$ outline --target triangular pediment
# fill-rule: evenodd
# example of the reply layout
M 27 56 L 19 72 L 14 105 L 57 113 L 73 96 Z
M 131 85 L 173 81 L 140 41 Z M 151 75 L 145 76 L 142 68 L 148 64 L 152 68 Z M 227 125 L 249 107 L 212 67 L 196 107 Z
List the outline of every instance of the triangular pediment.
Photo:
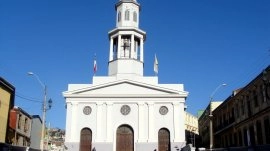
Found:
M 187 92 L 173 89 L 171 89 L 157 85 L 153 85 L 144 83 L 136 82 L 138 81 L 124 80 L 121 80 L 113 82 L 97 85 L 85 86 L 85 87 L 70 91 L 68 91 L 64 92 L 64 95 L 114 95 L 143 95 L 141 96 L 148 95 L 174 95 L 172 94 L 179 95 L 187 95 Z

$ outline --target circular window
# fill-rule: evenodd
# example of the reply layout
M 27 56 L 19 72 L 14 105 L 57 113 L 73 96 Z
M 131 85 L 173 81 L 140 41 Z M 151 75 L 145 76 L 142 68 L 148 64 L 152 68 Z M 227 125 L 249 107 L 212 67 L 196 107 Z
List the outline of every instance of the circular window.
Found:
M 90 106 L 85 106 L 83 110 L 83 112 L 86 116 L 87 115 L 91 114 L 92 110 Z
M 168 108 L 165 106 L 161 106 L 159 110 L 159 113 L 162 115 L 166 115 L 168 112 Z
M 128 105 L 123 105 L 120 110 L 120 112 L 124 115 L 128 115 L 130 113 L 131 109 Z

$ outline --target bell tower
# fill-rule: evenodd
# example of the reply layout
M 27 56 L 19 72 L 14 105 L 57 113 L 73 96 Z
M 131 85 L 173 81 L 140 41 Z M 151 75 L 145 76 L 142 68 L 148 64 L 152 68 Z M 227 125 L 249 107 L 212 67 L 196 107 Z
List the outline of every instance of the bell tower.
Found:
M 144 49 L 143 45 L 146 38 L 146 33 L 142 30 L 139 29 L 139 20 L 140 4 L 138 4 L 136 0 L 121 0 L 115 5 L 116 15 L 116 28 L 108 32 L 110 43 L 109 61 L 108 74 L 110 76 L 143 76 L 144 56 Z

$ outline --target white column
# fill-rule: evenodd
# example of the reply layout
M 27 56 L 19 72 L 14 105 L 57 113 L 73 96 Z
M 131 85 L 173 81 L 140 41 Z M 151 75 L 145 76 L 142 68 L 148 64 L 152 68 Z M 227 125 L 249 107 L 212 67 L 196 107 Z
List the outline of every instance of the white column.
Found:
M 77 120 L 78 118 L 77 113 L 78 115 L 77 110 L 79 109 L 77 109 L 78 107 L 78 103 L 72 103 L 72 116 L 71 131 L 71 139 L 74 143 L 75 142 L 79 141 L 80 137 L 78 134 L 80 134 L 80 130 L 77 130 L 77 126 L 78 122 Z
M 131 53 L 130 51 L 131 55 L 131 58 L 134 58 L 134 50 L 135 52 L 134 47 L 134 35 L 132 33 L 131 38 Z
M 135 59 L 138 60 L 138 41 L 134 41 L 136 42 L 133 44 L 135 44 L 134 53 L 135 53 L 134 56 Z
M 118 43 L 117 54 L 117 58 L 122 58 L 120 57 L 121 51 L 121 35 L 118 35 Z
M 111 36 L 110 41 L 110 50 L 109 57 L 109 61 L 112 61 L 113 59 L 113 54 L 114 56 L 113 49 L 113 38 Z
M 97 115 L 96 119 L 97 125 L 96 130 L 97 128 L 97 134 L 96 141 L 99 141 L 97 142 L 101 141 L 102 137 L 102 129 L 103 131 L 102 126 L 102 119 L 103 121 L 102 116 L 102 103 L 97 103 L 96 106 L 97 110 L 97 114 L 95 115 Z
M 107 133 L 106 138 L 107 136 L 106 140 L 107 139 L 106 141 L 108 142 L 112 142 L 113 140 L 113 135 L 112 131 L 113 133 L 112 122 L 112 111 L 113 103 L 109 102 L 105 103 L 107 104 L 107 122 L 106 127 L 107 125 L 106 129 L 107 127 Z
M 146 127 L 145 121 L 146 123 L 145 116 L 145 104 L 143 103 L 138 103 L 138 116 L 139 120 L 138 118 L 139 124 L 139 128 L 138 132 L 139 130 L 138 135 L 139 133 L 138 141 L 141 142 L 145 142 L 146 140 L 146 136 L 145 125 Z
M 174 119 L 173 119 L 174 121 L 174 142 L 184 142 L 185 140 L 185 122 L 184 107 L 184 103 L 174 102 L 173 105 L 173 109 L 174 117 L 173 115 Z
M 154 134 L 154 103 L 152 102 L 150 103 L 149 101 L 148 106 L 148 123 L 149 121 L 148 126 L 148 142 L 153 142 L 155 141 Z
M 143 62 L 144 60 L 144 41 L 142 37 L 140 40 L 140 61 Z

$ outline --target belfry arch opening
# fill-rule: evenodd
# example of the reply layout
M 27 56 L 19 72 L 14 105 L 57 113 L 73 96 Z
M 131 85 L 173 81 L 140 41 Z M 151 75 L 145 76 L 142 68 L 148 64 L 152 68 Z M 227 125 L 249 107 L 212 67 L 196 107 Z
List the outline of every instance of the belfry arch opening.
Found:
M 113 40 L 112 44 L 112 58 L 113 60 L 120 59 L 131 59 L 140 60 L 141 53 L 141 42 L 140 38 L 135 36 L 136 35 L 118 35 L 118 36 L 112 39 Z M 112 61 L 111 59 L 110 61 Z

